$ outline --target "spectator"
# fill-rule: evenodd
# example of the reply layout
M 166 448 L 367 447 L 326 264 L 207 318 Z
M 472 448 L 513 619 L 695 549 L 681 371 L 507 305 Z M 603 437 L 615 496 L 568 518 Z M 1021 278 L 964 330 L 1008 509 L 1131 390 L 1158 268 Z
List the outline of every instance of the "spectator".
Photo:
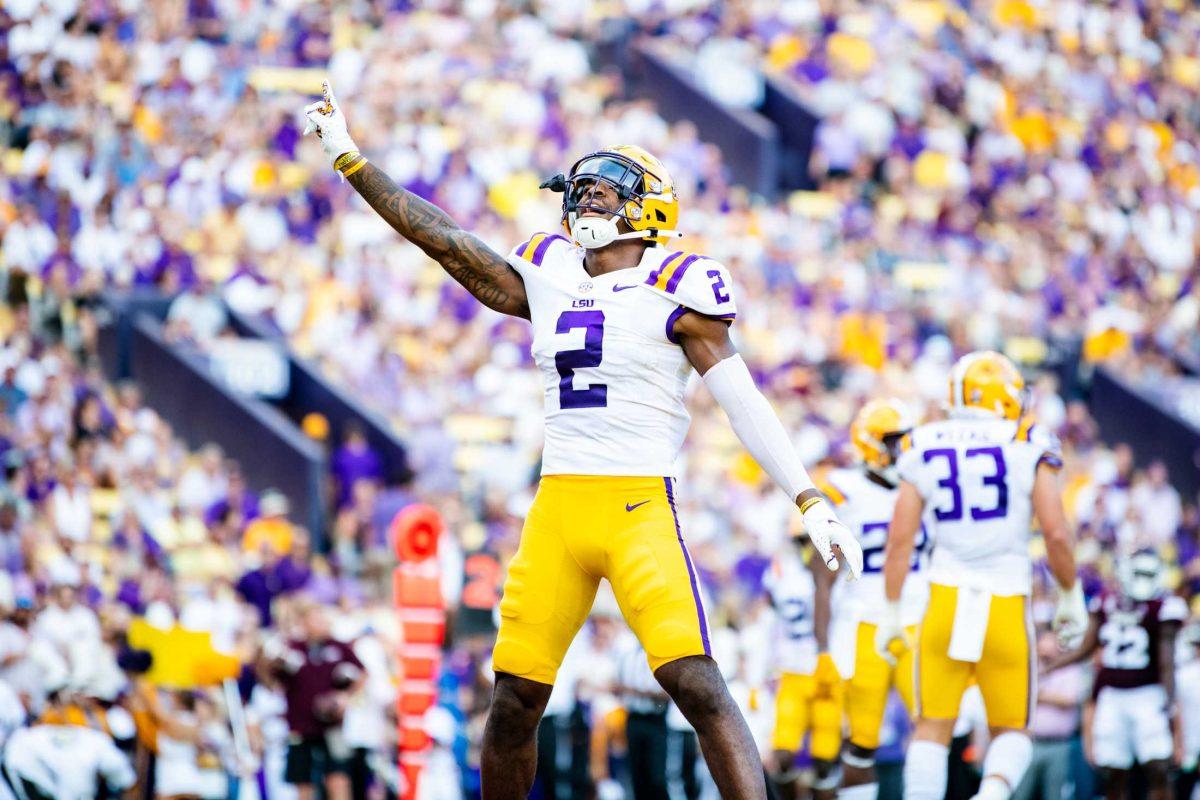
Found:
M 1037 701 L 1030 730 L 1035 740 L 1031 765 L 1013 795 L 1016 800 L 1048 799 L 1074 796 L 1075 790 L 1071 773 L 1072 754 L 1080 731 L 1080 708 L 1087 699 L 1087 678 L 1082 665 L 1074 664 L 1039 677 Z M 1061 652 L 1053 632 L 1045 631 L 1037 637 L 1038 660 L 1043 664 Z
M 273 671 L 282 683 L 287 705 L 286 716 L 291 737 L 287 755 L 286 780 L 298 788 L 301 800 L 311 800 L 321 785 L 331 800 L 349 800 L 351 790 L 348 759 L 350 755 L 341 736 L 341 722 L 351 695 L 362 686 L 363 666 L 349 645 L 332 638 L 326 609 L 314 604 L 302 604 L 297 608 L 301 638 L 287 642 L 273 664 Z
M 260 515 L 247 526 L 243 535 L 242 547 L 244 551 L 255 553 L 269 552 L 276 556 L 285 556 L 291 551 L 295 537 L 295 531 L 287 516 L 290 510 L 290 505 L 286 497 L 278 491 L 268 491 L 263 497 L 259 507 Z
M 363 427 L 357 421 L 346 424 L 343 436 L 343 442 L 331 458 L 331 468 L 337 489 L 337 505 L 339 509 L 346 507 L 353 498 L 355 487 L 359 482 L 366 481 L 379 482 L 383 477 L 383 462 L 378 452 L 369 445 Z
M 1138 515 L 1145 541 L 1138 541 L 1137 545 L 1158 549 L 1173 539 L 1181 522 L 1182 514 L 1182 505 L 1179 492 L 1167 482 L 1167 469 L 1161 461 L 1155 461 L 1148 467 L 1145 480 L 1133 488 L 1129 502 Z

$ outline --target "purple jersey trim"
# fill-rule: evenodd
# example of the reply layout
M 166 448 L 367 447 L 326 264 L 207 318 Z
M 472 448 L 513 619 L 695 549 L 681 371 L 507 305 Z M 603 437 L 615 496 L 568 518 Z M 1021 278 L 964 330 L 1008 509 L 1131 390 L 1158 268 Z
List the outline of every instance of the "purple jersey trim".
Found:
M 557 234 L 552 234 L 543 239 L 535 250 L 530 260 L 535 265 L 540 267 L 547 251 L 554 241 L 566 241 L 565 237 Z
M 674 310 L 673 310 L 667 319 L 665 328 L 666 338 L 674 344 L 680 344 L 674 334 L 673 329 L 674 325 L 679 318 L 689 310 L 686 306 L 680 305 Z
M 1035 471 L 1042 463 L 1046 463 L 1051 468 L 1057 470 L 1062 469 L 1063 465 L 1063 461 L 1059 456 L 1047 452 L 1042 455 L 1035 466 Z
M 683 251 L 675 251 L 662 260 L 658 268 L 650 273 L 644 284 L 653 286 L 657 281 L 662 272 L 674 262 L 679 256 L 683 255 Z
M 664 476 L 664 484 L 669 505 L 671 509 L 677 536 L 688 571 L 692 591 L 695 602 L 704 652 L 705 655 L 711 657 L 711 652 L 705 611 L 702 602 L 695 571 L 689 554 L 682 536 L 673 494 L 672 479 Z
M 675 269 L 671 277 L 664 288 L 667 293 L 672 293 L 675 291 L 689 267 L 698 260 L 705 257 L 698 255 L 690 255 Z
M 706 318 L 719 320 L 731 323 L 736 317 L 736 313 L 732 313 L 719 315 L 707 315 L 689 308 L 683 305 L 679 305 L 669 316 L 667 320 L 665 329 L 666 337 L 671 343 L 679 345 L 679 341 L 675 336 L 673 330 L 674 324 L 686 313 L 690 311 Z

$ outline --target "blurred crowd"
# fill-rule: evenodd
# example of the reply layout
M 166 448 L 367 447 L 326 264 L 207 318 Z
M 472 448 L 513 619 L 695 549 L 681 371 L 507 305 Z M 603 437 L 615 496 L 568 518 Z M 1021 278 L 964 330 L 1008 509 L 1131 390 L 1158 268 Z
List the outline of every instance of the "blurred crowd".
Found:
M 559 198 L 536 187 L 583 153 L 617 141 L 641 144 L 668 164 L 682 203 L 683 246 L 729 265 L 741 313 L 732 335 L 812 466 L 849 463 L 847 425 L 865 399 L 890 394 L 937 415 L 954 357 L 976 348 L 1004 349 L 1035 376 L 1030 412 L 1064 439 L 1066 498 L 1092 591 L 1109 578 L 1113 553 L 1147 545 L 1163 552 L 1181 595 L 1200 595 L 1200 518 L 1195 497 L 1180 497 L 1161 463 L 1137 470 L 1129 446 L 1106 446 L 1062 362 L 1105 363 L 1165 391 L 1195 392 L 1180 365 L 1200 356 L 1200 276 L 1196 264 L 1200 16 L 1186 4 L 859 2 L 536 2 L 7 0 L 0 9 L 0 258 L 7 303 L 0 315 L 4 452 L 2 681 L 17 694 L 9 726 L 70 721 L 106 732 L 156 796 L 283 797 L 331 772 L 330 797 L 394 791 L 390 593 L 380 479 L 353 430 L 340 445 L 329 553 L 316 553 L 279 494 L 253 492 L 215 446 L 189 452 L 132 387 L 107 384 L 95 362 L 99 288 L 150 287 L 174 294 L 168 332 L 201 347 L 227 333 L 227 308 L 268 318 L 299 352 L 390 420 L 409 446 L 415 481 L 404 493 L 435 505 L 447 521 L 444 591 L 456 619 L 431 729 L 440 798 L 477 792 L 477 752 L 489 691 L 490 613 L 534 486 L 541 449 L 541 385 L 530 363 L 528 325 L 490 313 L 372 214 L 301 135 L 297 112 L 329 75 L 359 145 L 400 184 L 437 203 L 501 252 L 558 223 Z M 703 390 L 690 397 L 693 426 L 680 467 L 680 511 L 728 678 L 765 743 L 772 713 L 761 635 L 770 618 L 762 577 L 798 518 L 746 455 Z M 822 118 L 812 167 L 820 189 L 769 202 L 728 183 L 719 153 L 692 122 L 667 123 L 651 102 L 625 98 L 619 74 L 592 70 L 590 44 L 626 13 L 726 102 L 753 107 L 765 75 L 788 82 Z M 543 737 L 543 763 L 573 765 L 543 779 L 544 796 L 583 796 L 600 778 L 628 775 L 624 719 L 645 693 L 619 668 L 633 644 L 603 599 L 556 691 Z M 167 686 L 153 674 L 154 646 L 130 640 L 138 621 L 208 632 L 212 649 L 238 661 L 229 683 L 218 661 Z M 170 775 L 190 764 L 201 777 L 152 790 L 156 764 Z M 906 723 L 895 714 L 895 760 Z

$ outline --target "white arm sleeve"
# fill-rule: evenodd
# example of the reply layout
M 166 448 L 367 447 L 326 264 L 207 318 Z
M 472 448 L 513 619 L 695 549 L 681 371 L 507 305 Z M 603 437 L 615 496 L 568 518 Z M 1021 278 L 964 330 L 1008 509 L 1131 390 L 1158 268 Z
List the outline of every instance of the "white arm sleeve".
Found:
M 754 459 L 794 502 L 801 492 L 815 487 L 792 444 L 791 439 L 768 401 L 758 389 L 740 354 L 736 354 L 717 363 L 704 374 L 703 379 L 714 397 L 728 415 L 733 430 Z

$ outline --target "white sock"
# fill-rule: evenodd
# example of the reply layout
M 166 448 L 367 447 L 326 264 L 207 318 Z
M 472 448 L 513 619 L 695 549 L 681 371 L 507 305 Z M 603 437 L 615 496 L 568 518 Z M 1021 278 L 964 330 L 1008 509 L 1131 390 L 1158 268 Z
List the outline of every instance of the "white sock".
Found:
M 946 791 L 948 767 L 948 747 L 931 741 L 915 740 L 907 748 L 904 767 L 904 800 L 943 800 Z
M 997 736 L 990 744 L 983 763 L 984 778 L 976 798 L 983 800 L 1007 800 L 1020 782 L 1030 763 L 1032 755 L 1032 743 L 1028 735 L 1010 731 Z
M 838 800 L 877 800 L 878 794 L 878 783 L 870 783 L 847 787 L 842 787 L 837 794 Z

